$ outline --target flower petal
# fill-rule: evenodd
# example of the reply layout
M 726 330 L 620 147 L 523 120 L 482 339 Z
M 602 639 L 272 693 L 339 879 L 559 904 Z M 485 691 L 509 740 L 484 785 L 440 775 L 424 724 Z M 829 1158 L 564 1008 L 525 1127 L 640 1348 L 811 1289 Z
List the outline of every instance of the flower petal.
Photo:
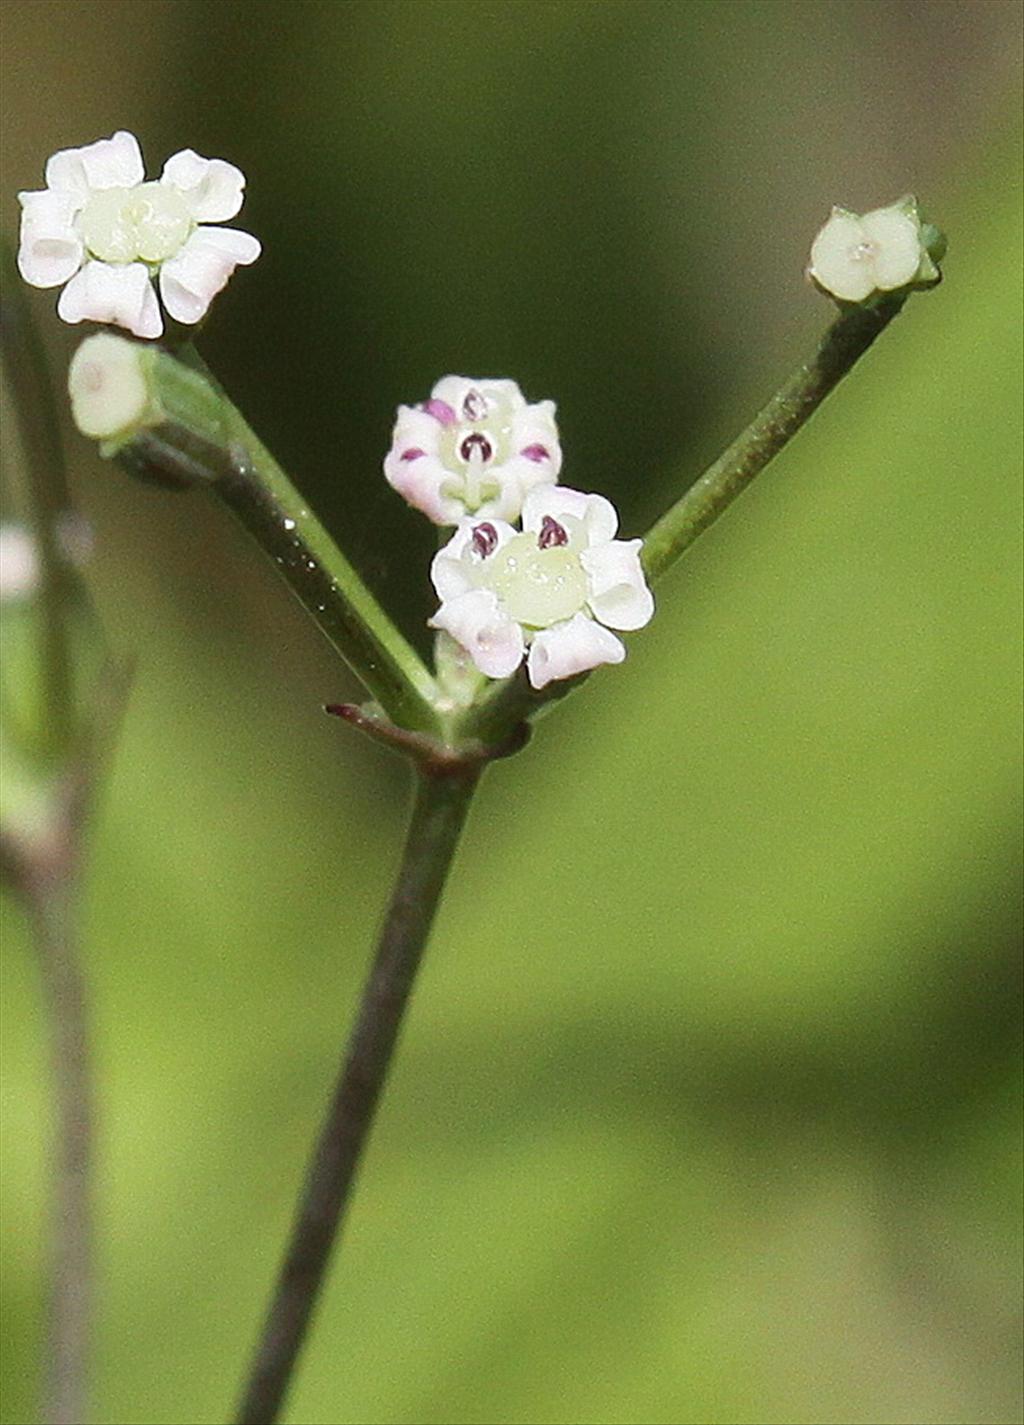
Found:
M 603 664 L 623 662 L 626 648 L 618 638 L 595 621 L 580 613 L 535 635 L 530 647 L 527 666 L 530 683 L 536 689 L 541 689 L 552 681 L 570 677 Z
M 138 337 L 155 338 L 162 334 L 163 323 L 147 267 L 141 263 L 113 265 L 98 261 L 89 261 L 71 280 L 61 294 L 57 307 L 58 315 L 65 321 L 72 324 L 87 320 L 124 327 Z
M 923 251 L 920 238 L 920 224 L 904 211 L 892 207 L 869 212 L 860 219 L 866 237 L 875 245 L 874 273 L 875 287 L 886 292 L 906 285 L 915 277 L 920 266 Z
M 180 322 L 192 325 L 202 319 L 214 296 L 222 290 L 237 265 L 249 265 L 260 256 L 261 245 L 255 237 L 240 230 L 216 227 L 200 227 L 193 232 L 177 255 L 163 263 L 159 277 L 161 297 L 169 314 Z
M 424 451 L 408 461 L 403 458 L 406 450 L 415 451 L 417 447 L 392 447 L 385 458 L 383 468 L 388 483 L 414 508 L 419 510 L 433 522 L 441 526 L 456 524 L 465 513 L 463 503 L 451 495 L 443 492 L 443 487 L 454 477 L 436 456 Z
M 614 505 L 603 496 L 580 492 L 562 486 L 542 484 L 534 486 L 527 494 L 523 504 L 522 523 L 524 530 L 539 531 L 545 516 L 549 516 L 557 521 L 566 516 L 580 520 L 584 525 L 590 546 L 606 543 L 614 537 L 618 527 L 618 517 Z
M 840 208 L 833 208 L 831 215 L 813 241 L 808 275 L 827 291 L 841 300 L 857 302 L 864 300 L 875 288 L 874 263 L 870 254 L 858 255 L 858 248 L 868 241 L 862 221 L 857 215 Z
M 118 131 L 113 136 L 82 147 L 58 151 L 47 162 L 45 172 L 47 187 L 72 196 L 80 208 L 87 201 L 90 191 L 115 187 L 132 187 L 143 182 L 145 175 L 143 160 L 137 139 L 128 131 Z
M 18 268 L 25 281 L 34 286 L 44 288 L 62 285 L 80 268 L 84 255 L 84 246 L 74 227 L 75 203 L 68 194 L 46 190 L 19 193 L 22 210 Z
M 654 602 L 640 563 L 641 539 L 627 541 L 615 541 L 582 551 L 580 561 L 588 576 L 589 593 L 588 602 L 593 614 L 608 627 L 624 630 L 639 629 L 648 623 L 654 612 Z
M 172 186 L 185 198 L 196 221 L 201 223 L 226 221 L 235 216 L 242 207 L 246 177 L 235 165 L 220 159 L 206 159 L 189 148 L 174 154 L 165 164 L 159 182 Z
M 522 630 L 500 607 L 496 596 L 488 590 L 472 590 L 444 602 L 429 623 L 431 627 L 445 630 L 467 651 L 478 669 L 488 677 L 499 678 L 510 676 L 522 661 L 525 645 Z
M 461 519 L 456 533 L 438 552 L 432 561 L 430 575 L 439 599 L 444 602 L 478 587 L 474 577 L 475 568 L 480 566 L 466 555 L 467 547 L 471 544 L 475 530 L 482 524 L 488 524 L 495 538 L 491 554 L 497 550 L 518 532 L 511 525 L 497 518 L 485 519 L 475 516 Z
M 429 413 L 418 408 L 403 405 L 398 407 L 392 438 L 392 449 L 400 455 L 407 449 L 420 449 L 429 454 L 436 454 L 439 448 L 442 427 L 438 420 Z

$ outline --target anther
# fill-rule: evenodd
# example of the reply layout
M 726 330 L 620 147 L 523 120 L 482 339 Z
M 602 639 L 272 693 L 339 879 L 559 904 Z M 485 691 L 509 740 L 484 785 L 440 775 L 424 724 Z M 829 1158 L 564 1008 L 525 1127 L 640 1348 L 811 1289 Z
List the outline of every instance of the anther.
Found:
M 548 548 L 564 546 L 568 544 L 569 537 L 564 527 L 550 516 L 544 515 L 538 538 L 538 547 L 543 550 Z
M 464 461 L 469 462 L 474 456 L 485 461 L 490 460 L 493 454 L 493 447 L 487 437 L 479 432 L 473 432 L 464 438 L 459 447 L 459 454 Z
M 473 421 L 481 420 L 488 413 L 488 402 L 481 392 L 471 388 L 464 398 L 462 405 L 463 416 L 466 420 Z
M 498 538 L 497 532 L 492 524 L 485 522 L 474 527 L 471 540 L 474 551 L 482 558 L 489 556 L 497 546 Z

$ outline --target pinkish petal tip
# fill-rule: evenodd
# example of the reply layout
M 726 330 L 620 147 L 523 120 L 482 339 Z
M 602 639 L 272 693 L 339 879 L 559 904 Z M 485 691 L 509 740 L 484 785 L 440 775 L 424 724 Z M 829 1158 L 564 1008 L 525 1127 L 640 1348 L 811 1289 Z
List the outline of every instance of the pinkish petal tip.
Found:
M 456 417 L 453 408 L 446 402 L 442 400 L 432 398 L 421 404 L 421 409 L 445 426 L 455 423 Z

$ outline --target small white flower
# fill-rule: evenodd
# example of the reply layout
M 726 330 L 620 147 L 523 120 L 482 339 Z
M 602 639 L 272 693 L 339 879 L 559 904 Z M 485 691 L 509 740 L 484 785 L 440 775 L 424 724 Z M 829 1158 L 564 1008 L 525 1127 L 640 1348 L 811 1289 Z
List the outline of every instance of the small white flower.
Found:
M 384 471 L 388 482 L 412 505 L 440 525 L 453 525 L 466 515 L 509 521 L 518 520 L 527 490 L 555 482 L 562 462 L 553 401 L 528 404 L 515 381 L 447 376 L 434 386 L 430 399 L 416 407 L 400 406 Z
M 467 651 L 480 671 L 493 679 L 512 675 L 526 655 L 529 680 L 535 689 L 606 663 L 619 663 L 625 658 L 625 646 L 609 629 L 634 630 L 648 624 L 655 606 L 640 563 L 641 540 L 617 541 L 617 512 L 606 498 L 546 484 L 528 492 L 522 509 L 522 533 L 501 519 L 463 519 L 452 539 L 434 558 L 430 575 L 442 604 L 429 625 L 446 631 Z
M 199 321 L 236 266 L 252 264 L 262 251 L 258 239 L 243 231 L 208 225 L 236 216 L 243 203 L 244 174 L 232 164 L 184 150 L 169 158 L 158 181 L 146 181 L 140 146 L 134 135 L 120 130 L 110 138 L 54 154 L 45 165 L 46 190 L 19 193 L 22 215 L 18 267 L 26 282 L 40 288 L 65 285 L 56 310 L 69 324 L 87 320 L 122 326 L 138 337 L 155 338 L 162 334 L 163 322 L 151 279 L 158 274 L 160 296 L 169 315 L 188 325 Z
M 859 216 L 840 207 L 833 207 L 830 217 L 814 239 L 807 276 L 823 290 L 841 301 L 860 303 L 876 291 L 892 291 L 915 282 L 938 281 L 938 272 L 922 242 L 922 227 L 915 200 L 909 196 L 895 204 Z

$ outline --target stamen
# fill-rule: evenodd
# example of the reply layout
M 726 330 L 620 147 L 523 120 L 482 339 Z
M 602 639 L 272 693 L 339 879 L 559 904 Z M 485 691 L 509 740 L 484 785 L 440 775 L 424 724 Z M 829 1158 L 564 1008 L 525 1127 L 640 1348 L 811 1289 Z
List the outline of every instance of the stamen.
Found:
M 422 457 L 425 453 L 421 448 L 407 448 L 400 456 L 401 460 L 408 462 Z
M 539 443 L 535 443 L 527 446 L 520 452 L 522 456 L 535 463 L 539 463 L 548 460 L 550 457 L 547 447 Z
M 569 537 L 564 527 L 550 516 L 544 515 L 537 543 L 540 550 L 568 545 Z
M 498 540 L 498 534 L 493 525 L 487 521 L 478 525 L 473 529 L 471 541 L 474 551 L 482 558 L 488 557 L 496 548 Z
M 493 449 L 491 443 L 485 435 L 479 432 L 473 432 L 464 438 L 459 447 L 459 453 L 462 459 L 467 462 L 471 461 L 474 457 L 486 461 L 492 459 Z
M 487 399 L 483 394 L 472 387 L 464 398 L 462 408 L 464 419 L 471 421 L 479 421 L 487 414 L 489 408 Z

